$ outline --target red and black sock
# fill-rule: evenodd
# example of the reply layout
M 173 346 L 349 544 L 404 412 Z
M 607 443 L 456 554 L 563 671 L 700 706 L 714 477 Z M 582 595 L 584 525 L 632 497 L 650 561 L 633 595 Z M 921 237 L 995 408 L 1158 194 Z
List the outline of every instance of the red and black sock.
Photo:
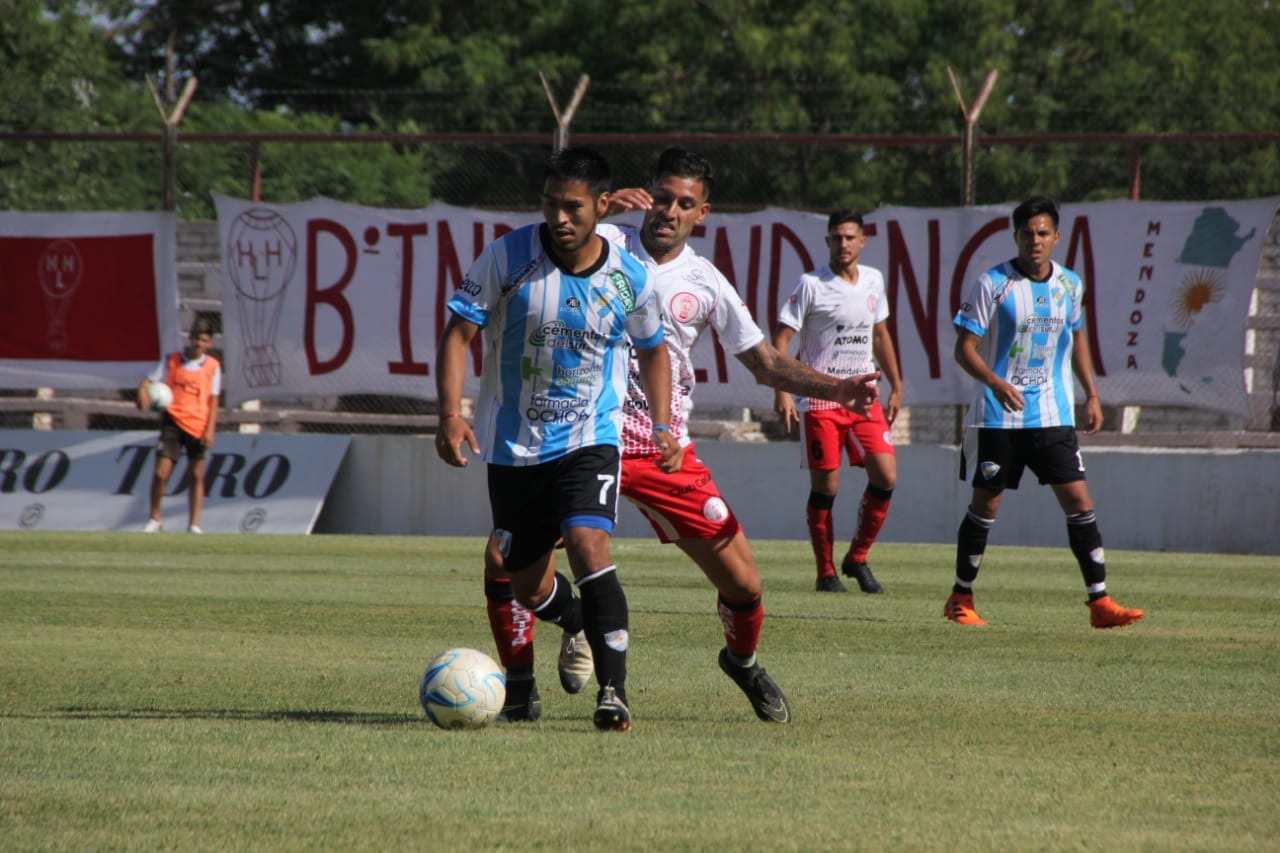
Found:
M 717 611 L 723 626 L 726 644 L 731 653 L 740 659 L 747 660 L 754 655 L 758 646 L 764 615 L 761 596 L 757 596 L 746 602 L 729 602 L 722 595 L 717 598 Z
M 868 484 L 861 499 L 858 515 L 856 533 L 850 545 L 849 558 L 857 562 L 866 562 L 869 550 L 876 540 L 887 516 L 894 489 L 884 489 Z
M 832 556 L 834 537 L 832 513 L 835 497 L 811 491 L 809 495 L 806 510 L 806 516 L 811 544 L 815 559 L 818 577 L 836 574 Z
M 499 660 L 506 671 L 509 680 L 514 676 L 518 677 L 526 673 L 532 678 L 534 662 L 534 619 L 532 614 L 515 600 L 509 580 L 498 580 L 486 579 L 484 585 L 489 622 Z

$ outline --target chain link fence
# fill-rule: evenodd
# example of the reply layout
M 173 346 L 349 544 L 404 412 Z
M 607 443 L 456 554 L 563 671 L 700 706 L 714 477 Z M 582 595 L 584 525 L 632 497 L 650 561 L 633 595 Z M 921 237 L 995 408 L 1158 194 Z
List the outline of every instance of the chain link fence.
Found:
M 221 329 L 221 274 L 212 193 L 282 204 L 318 196 L 374 207 L 420 208 L 436 200 L 468 208 L 536 210 L 544 158 L 551 148 L 551 134 L 502 135 L 392 134 L 349 137 L 318 134 L 193 134 L 179 136 L 176 161 L 166 170 L 160 134 L 0 134 L 0 162 L 21 161 L 34 177 L 20 201 L 0 186 L 11 210 L 155 209 L 170 179 L 180 217 L 178 271 L 183 326 L 203 315 Z M 1004 203 L 1040 192 L 1066 203 L 1122 198 L 1205 200 L 1280 195 L 1280 186 L 1257 185 L 1258 164 L 1275 158 L 1280 134 L 1096 135 L 1069 137 L 979 137 L 973 164 L 964 164 L 959 136 L 828 136 L 699 134 L 643 135 L 573 134 L 571 143 L 596 146 L 613 164 L 616 186 L 645 185 L 655 155 L 672 144 L 699 150 L 717 166 L 714 209 L 737 213 L 771 206 L 823 212 L 839 207 L 954 207 L 961 203 L 966 167 L 972 169 L 976 204 Z M 1108 408 L 1103 440 L 1134 443 L 1159 433 L 1162 443 L 1210 444 L 1231 433 L 1233 443 L 1280 446 L 1280 240 L 1274 225 L 1268 236 L 1243 346 L 1252 409 L 1248 418 L 1193 409 Z M 416 398 L 353 395 L 231 410 L 219 419 L 221 428 L 351 432 L 423 432 L 435 428 L 434 403 Z M 155 423 L 132 409 L 131 391 L 116 394 L 30 389 L 0 398 L 0 426 L 150 429 Z M 899 442 L 953 442 L 960 416 L 955 407 L 913 407 L 908 407 L 893 429 Z M 700 411 L 702 436 L 762 440 L 779 437 L 771 411 Z

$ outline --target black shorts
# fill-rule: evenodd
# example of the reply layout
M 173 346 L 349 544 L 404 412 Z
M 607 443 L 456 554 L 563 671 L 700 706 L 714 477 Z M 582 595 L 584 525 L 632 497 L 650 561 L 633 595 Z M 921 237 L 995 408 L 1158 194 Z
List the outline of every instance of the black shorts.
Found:
M 1028 468 L 1037 475 L 1040 484 L 1056 485 L 1085 480 L 1085 469 L 1079 449 L 1076 430 L 1072 426 L 1022 429 L 978 429 L 977 457 L 972 485 L 997 492 L 1006 489 L 1017 489 L 1024 469 Z
M 617 446 L 584 447 L 547 463 L 523 467 L 489 464 L 488 469 L 488 486 L 495 537 L 509 572 L 524 570 L 554 548 L 564 529 L 579 526 L 594 527 L 612 532 L 616 522 L 621 462 Z
M 200 438 L 191 435 L 179 427 L 167 413 L 162 413 L 159 440 L 157 446 L 157 456 L 175 461 L 180 459 L 183 451 L 189 460 L 196 461 L 204 458 L 206 449 Z

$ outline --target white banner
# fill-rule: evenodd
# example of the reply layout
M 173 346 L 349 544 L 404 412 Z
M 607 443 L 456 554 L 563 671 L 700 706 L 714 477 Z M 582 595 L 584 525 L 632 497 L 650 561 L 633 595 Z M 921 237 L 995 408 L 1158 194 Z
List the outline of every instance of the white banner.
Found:
M 486 243 L 508 230 L 540 219 L 540 214 L 483 212 L 437 204 L 420 211 L 369 208 L 320 199 L 287 206 L 216 198 L 223 255 L 227 401 L 368 392 L 434 398 L 433 358 L 445 317 L 444 303 Z M 1264 240 L 1280 198 L 1200 203 L 1105 202 L 1064 206 L 1057 258 L 1085 279 L 1092 354 L 1105 403 L 1182 405 L 1248 413 L 1243 376 L 1244 328 Z M 1014 254 L 1008 205 L 951 209 L 881 208 L 867 215 L 868 242 L 861 261 L 884 271 L 894 335 L 904 376 L 904 404 L 942 405 L 969 402 L 972 383 L 952 361 L 953 316 L 974 277 Z M 824 215 L 771 208 L 754 214 L 712 214 L 690 244 L 716 263 L 738 290 L 767 332 L 800 273 L 827 262 Z M 700 405 L 770 407 L 773 396 L 708 337 L 697 348 Z M 481 365 L 473 361 L 471 393 Z
M 0 430 L 0 529 L 141 531 L 149 516 L 149 498 L 158 432 L 54 431 Z M 350 441 L 350 436 L 219 433 L 206 458 L 205 482 L 206 492 L 200 527 L 207 533 L 310 533 Z M 185 531 L 188 517 L 188 467 L 184 458 L 175 468 L 162 506 L 165 531 Z
M 181 347 L 175 265 L 175 214 L 129 212 L 125 213 L 0 213 L 0 388 L 133 388 L 160 360 L 164 353 Z

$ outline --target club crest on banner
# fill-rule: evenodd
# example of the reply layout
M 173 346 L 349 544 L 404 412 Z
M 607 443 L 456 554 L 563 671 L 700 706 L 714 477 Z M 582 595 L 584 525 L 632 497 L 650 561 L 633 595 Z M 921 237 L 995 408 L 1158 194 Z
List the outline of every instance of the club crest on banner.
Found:
M 296 234 L 280 212 L 262 208 L 255 208 L 238 214 L 228 229 L 225 251 L 225 267 L 235 291 L 236 307 L 240 324 L 242 359 L 241 370 L 246 384 L 253 388 L 280 386 L 281 366 L 276 344 L 285 293 L 297 266 L 298 250 Z

